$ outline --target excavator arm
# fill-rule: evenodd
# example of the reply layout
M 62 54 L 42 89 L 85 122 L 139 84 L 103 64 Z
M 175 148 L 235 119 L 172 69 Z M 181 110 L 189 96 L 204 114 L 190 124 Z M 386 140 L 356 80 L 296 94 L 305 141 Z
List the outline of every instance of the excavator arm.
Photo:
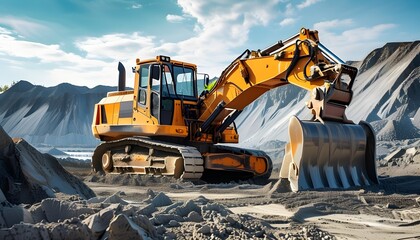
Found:
M 205 122 L 212 119 L 212 124 L 219 124 L 234 111 L 240 111 L 268 90 L 288 84 L 292 84 L 312 92 L 313 98 L 308 103 L 308 107 L 313 110 L 314 117 L 320 121 L 324 118 L 345 121 L 344 110 L 351 100 L 352 93 L 351 88 L 357 73 L 357 69 L 343 64 L 336 56 L 331 55 L 329 51 L 319 43 L 317 32 L 306 29 L 302 29 L 298 35 L 284 42 L 280 42 L 262 51 L 246 51 L 225 69 L 212 90 L 206 94 L 202 103 L 202 113 L 198 120 Z M 342 75 L 348 75 L 349 79 L 347 83 L 342 82 Z M 330 102 L 343 106 L 340 111 Z M 218 112 L 217 117 L 213 118 L 214 114 Z M 220 106 L 224 107 L 220 111 Z
M 370 185 L 378 182 L 376 173 L 375 160 L 375 139 L 373 131 L 368 123 L 362 122 L 357 125 L 345 117 L 345 109 L 350 104 L 352 97 L 352 88 L 357 72 L 356 68 L 346 65 L 319 42 L 317 31 L 312 31 L 303 28 L 297 35 L 283 42 L 279 42 L 262 51 L 251 51 L 247 50 L 234 61 L 225 69 L 212 90 L 206 93 L 202 99 L 199 121 L 204 122 L 196 135 L 198 139 L 203 133 L 212 133 L 215 139 L 230 125 L 244 108 L 268 90 L 290 84 L 295 85 L 311 92 L 307 106 L 314 117 L 309 121 L 303 121 L 294 116 L 290 121 L 289 128 L 290 141 L 286 146 L 280 177 L 289 180 L 292 191 L 317 188 L 346 188 L 354 186 Z

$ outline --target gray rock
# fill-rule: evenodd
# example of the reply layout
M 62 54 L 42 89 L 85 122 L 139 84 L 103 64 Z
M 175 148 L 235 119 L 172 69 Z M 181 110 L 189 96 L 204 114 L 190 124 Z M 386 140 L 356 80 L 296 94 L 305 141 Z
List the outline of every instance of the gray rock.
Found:
M 171 199 L 168 196 L 161 192 L 160 192 L 152 199 L 151 203 L 156 207 L 159 207 L 171 205 L 173 203 Z
M 417 153 L 413 158 L 413 162 L 418 163 L 420 163 L 420 153 Z
M 229 215 L 229 216 L 226 217 L 227 222 L 228 222 L 232 225 L 237 223 L 237 222 L 233 217 Z
M 159 225 L 164 224 L 164 225 L 168 224 L 171 220 L 175 220 L 179 222 L 181 222 L 184 220 L 181 216 L 174 214 L 156 214 L 151 220 L 155 225 Z
M 41 203 L 42 210 L 45 212 L 45 216 L 49 222 L 55 222 L 61 219 L 66 219 L 74 217 L 77 217 L 83 214 L 94 214 L 95 212 L 94 210 L 89 207 L 81 205 L 79 205 L 74 202 L 70 202 L 62 201 L 55 199 L 50 198 L 48 199 L 44 199 Z
M 187 221 L 194 222 L 201 222 L 203 221 L 203 217 L 198 213 L 195 211 L 191 211 L 193 212 L 190 212 L 186 218 Z
M 205 212 L 214 212 L 218 213 L 222 216 L 227 216 L 227 215 L 232 213 L 231 211 L 225 208 L 226 207 L 218 203 L 208 203 L 210 204 L 203 205 L 201 208 L 201 212 L 203 216 L 205 216 Z
M 156 207 L 152 204 L 148 204 L 148 205 L 144 207 L 137 212 L 138 214 L 145 215 L 149 217 L 151 217 L 153 212 L 157 211 Z
M 162 225 L 161 225 L 157 227 L 156 226 L 156 230 L 157 234 L 162 235 L 166 232 L 166 228 Z
M 152 189 L 147 189 L 147 193 L 148 197 L 152 199 L 152 197 L 153 199 L 156 195 Z
M 405 150 L 407 151 L 404 153 L 414 156 L 417 152 L 418 154 L 418 151 L 416 147 L 412 147 Z
M 170 188 L 177 189 L 184 189 L 184 187 L 176 183 L 172 183 L 171 185 L 170 183 Z
M 177 235 L 175 233 L 171 232 L 167 232 L 164 237 L 164 240 L 170 240 L 177 239 Z
M 169 226 L 172 227 L 178 227 L 182 225 L 178 222 L 179 221 L 174 220 L 170 220 L 169 222 Z
M 120 191 L 118 192 L 120 196 L 126 196 L 126 193 L 124 191 Z
M 206 224 L 204 225 L 200 228 L 199 228 L 197 232 L 200 233 L 207 235 L 211 233 L 211 227 L 208 225 Z
M 105 231 L 108 227 L 116 212 L 120 210 L 121 206 L 117 204 L 113 204 L 113 205 L 99 211 L 99 212 L 92 215 L 81 222 L 85 224 L 86 224 L 91 231 L 92 235 L 96 237 L 97 238 L 101 236 Z
M 118 192 L 104 199 L 103 203 L 116 203 L 124 205 L 128 205 L 128 203 L 122 199 L 121 198 L 119 195 L 119 192 Z
M 158 237 L 158 235 L 157 228 L 154 227 L 150 220 L 146 216 L 142 215 L 136 215 L 132 217 L 131 220 L 147 232 L 149 236 L 153 239 L 157 239 Z
M 41 222 L 43 220 L 47 220 L 47 218 L 44 211 L 43 210 L 41 204 L 38 203 L 31 206 L 28 210 L 31 214 L 34 221 L 35 222 Z
M 88 240 L 93 239 L 89 229 L 86 225 L 82 223 L 76 218 L 60 223 L 36 224 L 35 225 L 31 224 L 24 223 L 16 224 L 9 228 L 0 229 L 0 239 L 77 239 Z
M 175 214 L 180 216 L 183 217 L 187 216 L 189 213 L 193 211 L 200 212 L 200 208 L 193 200 L 189 200 L 186 202 L 181 206 L 175 208 L 169 211 L 169 213 Z
M 130 204 L 128 205 L 123 205 L 122 208 L 121 213 L 126 215 L 128 216 L 132 216 L 136 215 L 136 211 L 137 212 L 139 208 Z
M 90 204 L 95 203 L 101 203 L 107 198 L 105 197 L 95 197 L 88 199 L 86 202 Z
M 168 206 L 159 212 L 162 213 L 169 213 L 171 210 L 183 205 L 183 202 L 176 202 L 172 204 L 173 205 Z
M 201 195 L 199 196 L 198 197 L 194 199 L 194 202 L 199 205 L 204 205 L 208 203 L 209 201 L 208 199 Z
M 384 158 L 384 160 L 389 161 L 392 159 L 396 158 L 400 158 L 401 157 L 405 154 L 405 150 L 400 148 L 396 150 L 391 153 Z
M 133 240 L 137 239 L 141 240 L 144 239 L 151 239 L 146 232 L 146 231 L 136 224 L 126 216 L 122 214 L 120 214 L 114 218 L 111 222 L 108 229 L 109 237 L 109 239 L 133 239 Z
M 40 229 L 31 224 L 21 223 L 20 224 L 16 224 L 14 225 L 10 228 L 1 228 L 0 231 L 0 239 L 50 239 L 48 232 L 45 228 Z
M 47 230 L 51 239 L 83 239 L 87 240 L 92 239 L 92 237 L 90 229 L 86 225 L 82 223 L 76 218 L 72 221 L 59 223 L 51 223 L 46 225 Z
M 11 205 L 13 206 L 8 207 L 10 206 L 1 207 L 0 205 L 0 216 L 2 216 L 3 220 L 1 224 L 7 226 L 5 227 L 10 227 L 15 224 L 22 222 L 29 223 L 34 223 L 31 213 L 26 209 L 19 205 L 20 206 Z

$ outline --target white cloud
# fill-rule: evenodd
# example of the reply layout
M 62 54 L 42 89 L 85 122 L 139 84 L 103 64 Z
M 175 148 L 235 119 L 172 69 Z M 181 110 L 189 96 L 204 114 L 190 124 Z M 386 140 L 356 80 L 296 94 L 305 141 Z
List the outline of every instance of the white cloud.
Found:
M 138 3 L 134 3 L 136 4 L 132 4 L 131 8 L 134 9 L 138 9 L 142 7 L 142 5 Z
M 173 23 L 177 23 L 181 22 L 185 20 L 185 17 L 179 15 L 175 15 L 169 14 L 166 16 L 166 20 L 169 22 Z
M 292 4 L 290 3 L 289 3 L 286 5 L 285 16 L 289 16 L 289 17 L 294 15 L 295 14 L 295 10 Z
M 153 36 L 142 36 L 139 32 L 135 32 L 131 34 L 110 34 L 99 37 L 90 37 L 83 39 L 79 40 L 75 43 L 78 48 L 86 52 L 86 58 L 91 59 L 115 60 L 131 60 L 134 62 L 135 58 L 144 56 L 148 57 L 156 55 L 155 47 L 154 38 Z
M 279 3 L 279 0 L 269 0 L 263 5 L 257 0 L 235 3 L 228 3 L 218 0 L 209 1 L 185 0 L 179 0 L 178 4 L 181 8 L 183 12 L 183 16 L 175 15 L 167 15 L 167 21 L 179 20 L 189 18 L 196 21 L 194 29 L 195 33 L 193 37 L 176 42 L 172 42 L 156 41 L 156 37 L 152 36 L 146 36 L 139 33 L 125 34 L 111 34 L 98 37 L 91 37 L 80 40 L 76 42 L 76 46 L 85 52 L 88 59 L 104 60 L 109 61 L 114 60 L 125 61 L 133 64 L 135 57 L 140 57 L 141 59 L 153 57 L 160 54 L 168 55 L 177 60 L 190 62 L 197 64 L 200 68 L 199 70 L 206 72 L 213 76 L 219 75 L 224 68 L 242 51 L 242 47 L 248 38 L 249 32 L 252 27 L 261 25 L 266 26 L 275 18 L 276 14 L 275 5 Z
M 164 43 L 156 50 L 164 52 L 178 59 L 192 62 L 197 64 L 211 75 L 219 75 L 225 66 L 233 60 L 241 49 L 243 45 L 247 42 L 250 29 L 256 26 L 267 26 L 277 15 L 276 6 L 281 0 L 269 0 L 261 4 L 261 1 L 255 0 L 235 2 L 218 0 L 178 0 L 178 4 L 186 17 L 196 20 L 194 30 L 196 34 L 192 37 L 176 43 Z
M 1 34 L 0 37 L 0 52 L 9 56 L 24 58 L 35 58 L 44 62 L 66 61 L 74 62 L 77 55 L 71 54 L 67 54 L 61 50 L 60 50 L 58 45 L 48 45 L 22 40 L 17 39 L 11 35 Z
M 8 35 L 12 34 L 12 30 L 11 32 L 10 30 L 6 28 L 0 27 L 0 34 L 7 34 Z
M 301 9 L 308 7 L 316 3 L 322 1 L 320 0 L 306 0 L 300 4 L 297 5 L 298 8 Z
M 342 58 L 344 61 L 349 60 L 361 60 L 367 53 L 375 48 L 382 46 L 386 42 L 383 40 L 383 35 L 390 29 L 391 29 L 397 26 L 394 24 L 380 24 L 369 27 L 363 27 L 351 28 L 354 24 L 353 19 L 344 19 L 342 20 L 336 19 L 330 21 L 315 23 L 313 28 L 319 31 L 320 41 L 332 51 Z
M 314 28 L 319 31 L 328 31 L 331 29 L 337 29 L 350 26 L 353 24 L 353 20 L 351 19 L 334 19 L 334 20 L 319 22 L 314 24 Z
M 49 30 L 49 28 L 43 24 L 39 23 L 32 19 L 25 20 L 27 19 L 18 18 L 10 16 L 1 16 L 0 20 L 0 24 L 2 24 L 8 26 L 21 35 L 26 36 L 40 35 L 44 33 Z
M 10 60 L 8 65 L 9 69 L 22 69 L 23 63 L 30 64 L 31 70 L 25 68 L 19 78 L 14 80 L 19 80 L 25 76 L 28 80 L 35 81 L 40 84 L 47 85 L 55 85 L 64 82 L 68 82 L 72 84 L 79 85 L 92 86 L 100 84 L 115 85 L 113 82 L 106 82 L 106 78 L 101 82 L 93 83 L 92 80 L 97 78 L 91 76 L 96 75 L 101 76 L 105 73 L 112 74 L 106 69 L 110 69 L 111 64 L 103 60 L 86 58 L 73 53 L 62 50 L 60 46 L 56 44 L 45 44 L 29 41 L 4 33 L 0 33 L 0 55 L 5 55 Z M 68 72 L 78 73 L 78 78 L 70 78 Z M 66 72 L 67 75 L 52 75 L 54 72 Z M 28 76 L 27 72 L 38 73 Z
M 284 19 L 279 23 L 282 27 L 294 24 L 296 21 L 296 19 L 292 18 L 286 18 Z

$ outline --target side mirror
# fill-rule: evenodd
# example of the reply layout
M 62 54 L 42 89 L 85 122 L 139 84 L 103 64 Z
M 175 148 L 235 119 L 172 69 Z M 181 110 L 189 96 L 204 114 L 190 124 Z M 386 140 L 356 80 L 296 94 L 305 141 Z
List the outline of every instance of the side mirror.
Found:
M 153 64 L 152 69 L 151 75 L 152 79 L 160 80 L 160 73 L 161 75 L 160 66 L 158 65 L 154 65 Z
M 209 83 L 209 76 L 210 75 L 206 74 L 204 76 L 204 87 L 207 87 Z

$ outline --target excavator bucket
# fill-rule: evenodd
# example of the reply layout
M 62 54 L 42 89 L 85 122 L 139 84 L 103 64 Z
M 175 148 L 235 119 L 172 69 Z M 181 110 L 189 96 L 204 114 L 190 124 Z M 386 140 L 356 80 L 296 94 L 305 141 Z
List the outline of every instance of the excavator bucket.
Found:
M 280 178 L 288 178 L 290 185 L 292 191 L 327 188 L 340 189 L 370 185 L 378 183 L 375 160 L 375 136 L 371 127 L 368 123 L 361 121 L 358 125 L 354 124 L 345 124 L 337 122 L 321 122 L 301 121 L 295 116 L 290 119 L 289 128 L 290 141 L 286 146 L 285 154 L 280 173 Z

